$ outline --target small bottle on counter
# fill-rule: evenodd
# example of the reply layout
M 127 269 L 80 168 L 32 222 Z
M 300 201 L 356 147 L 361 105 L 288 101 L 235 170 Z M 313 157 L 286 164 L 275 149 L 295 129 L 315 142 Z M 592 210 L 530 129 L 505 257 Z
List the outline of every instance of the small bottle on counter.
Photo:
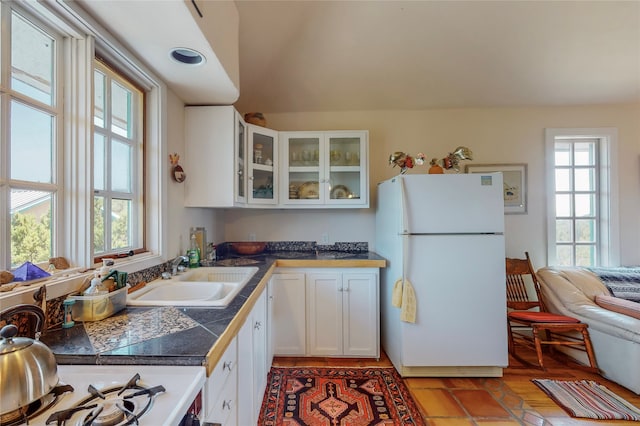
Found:
M 190 248 L 188 252 L 189 264 L 189 268 L 196 268 L 200 266 L 200 250 L 198 246 L 195 234 L 192 234 L 191 237 Z

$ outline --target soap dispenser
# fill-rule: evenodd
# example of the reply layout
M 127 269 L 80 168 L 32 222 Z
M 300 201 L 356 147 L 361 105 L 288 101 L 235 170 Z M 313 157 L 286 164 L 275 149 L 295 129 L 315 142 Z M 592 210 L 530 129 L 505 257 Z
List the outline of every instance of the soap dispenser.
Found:
M 108 293 L 108 291 L 104 285 L 103 285 L 98 273 L 99 272 L 94 272 L 94 278 L 90 281 L 90 286 L 84 293 L 85 296 L 96 296 Z

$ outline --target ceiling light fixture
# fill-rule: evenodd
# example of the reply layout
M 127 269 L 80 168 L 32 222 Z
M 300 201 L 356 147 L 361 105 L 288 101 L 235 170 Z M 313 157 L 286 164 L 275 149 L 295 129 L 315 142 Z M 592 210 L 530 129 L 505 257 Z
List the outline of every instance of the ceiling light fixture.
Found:
M 206 61 L 205 57 L 197 51 L 189 48 L 179 47 L 181 48 L 173 48 L 170 52 L 170 57 L 175 61 L 182 64 L 191 65 L 203 65 Z

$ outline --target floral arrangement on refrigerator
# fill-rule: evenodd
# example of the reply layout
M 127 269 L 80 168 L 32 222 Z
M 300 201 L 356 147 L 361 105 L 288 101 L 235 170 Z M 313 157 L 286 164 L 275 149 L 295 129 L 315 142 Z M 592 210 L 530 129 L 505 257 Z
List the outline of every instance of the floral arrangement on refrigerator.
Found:
M 444 173 L 444 170 L 453 170 L 458 174 L 460 170 L 460 161 L 473 159 L 473 153 L 469 148 L 462 146 L 458 146 L 446 156 L 440 160 L 433 158 L 430 162 L 430 167 L 427 173 L 434 174 L 439 174 Z M 404 174 L 416 165 L 424 165 L 426 156 L 421 152 L 414 156 L 405 152 L 397 151 L 389 156 L 389 165 L 400 167 L 400 174 Z

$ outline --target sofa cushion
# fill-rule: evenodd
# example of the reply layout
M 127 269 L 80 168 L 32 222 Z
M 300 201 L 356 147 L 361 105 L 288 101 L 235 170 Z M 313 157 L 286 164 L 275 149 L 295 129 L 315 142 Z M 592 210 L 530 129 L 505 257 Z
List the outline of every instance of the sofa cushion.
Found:
M 546 267 L 541 269 L 536 273 L 540 281 L 546 283 L 549 290 L 557 293 L 561 299 L 565 300 L 570 304 L 583 304 L 589 301 L 593 303 L 595 296 L 599 294 L 610 294 L 607 288 L 601 280 L 593 273 L 585 269 L 580 268 L 562 267 Z M 567 283 L 572 284 L 567 287 Z
M 608 310 L 630 316 L 635 318 L 640 319 L 640 303 L 638 303 L 624 299 L 606 295 L 598 295 L 595 299 L 596 304 L 601 307 Z

